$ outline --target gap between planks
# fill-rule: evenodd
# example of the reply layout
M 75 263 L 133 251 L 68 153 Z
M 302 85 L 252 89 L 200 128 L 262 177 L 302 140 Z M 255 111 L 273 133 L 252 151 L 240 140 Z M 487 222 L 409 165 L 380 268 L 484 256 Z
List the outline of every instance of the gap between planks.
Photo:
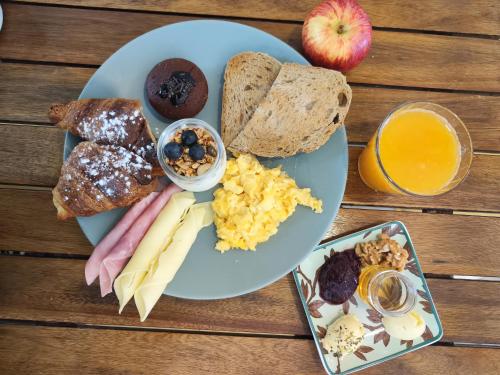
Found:
M 392 211 L 409 212 L 433 214 L 446 214 L 468 216 L 491 217 L 500 217 L 500 212 L 471 211 L 461 210 L 423 208 L 412 208 L 393 206 L 369 205 L 341 204 L 340 208 L 351 209 L 376 210 L 385 211 Z M 47 186 L 26 185 L 8 184 L 0 184 L 0 189 L 15 189 L 20 190 L 43 191 L 52 191 L 53 187 Z M 500 153 L 495 153 L 495 155 L 500 155 Z M 322 241 L 329 240 L 326 239 Z
M 48 252 L 20 251 L 22 250 L 0 250 L 0 256 L 14 256 L 23 257 L 42 258 L 61 259 L 84 260 L 88 260 L 89 256 L 90 255 L 80 254 L 56 253 Z M 428 273 L 424 272 L 423 274 L 426 279 L 440 279 L 453 280 L 470 281 L 493 282 L 500 282 L 500 277 L 494 276 L 461 275 Z M 326 243 L 327 240 L 321 241 Z
M 80 254 L 59 253 L 15 250 L 0 250 L 0 256 L 14 256 L 23 257 L 42 258 L 61 259 L 84 260 L 88 260 L 90 255 Z M 440 274 L 423 272 L 423 274 L 426 279 L 439 279 L 454 280 L 471 281 L 494 282 L 500 282 L 500 277 L 494 276 L 459 275 L 449 274 Z M 321 241 L 324 242 L 330 241 L 328 239 Z
M 53 327 L 80 329 L 94 329 L 109 330 L 132 331 L 154 332 L 169 333 L 183 333 L 209 335 L 220 336 L 232 336 L 247 337 L 270 338 L 293 339 L 300 339 L 311 340 L 313 335 L 275 334 L 252 332 L 253 333 L 236 331 L 217 331 L 198 329 L 167 328 L 142 326 L 116 325 L 90 324 L 74 322 L 44 321 L 16 319 L 4 319 L 0 318 L 0 325 L 15 325 Z
M 4 125 L 9 126 L 28 126 L 32 127 L 51 128 L 56 125 L 46 122 L 28 121 L 23 121 L 23 122 L 0 119 L 0 126 Z M 486 155 L 493 156 L 500 155 L 500 151 L 488 150 L 474 150 L 474 155 Z M 348 147 L 357 147 L 362 148 L 366 146 L 366 142 L 348 142 Z
M 439 93 L 464 94 L 474 95 L 491 96 L 497 97 L 500 96 L 500 92 L 481 90 L 454 89 L 446 88 L 411 86 L 407 85 L 403 86 L 386 84 L 359 82 L 349 80 L 348 84 L 354 87 L 388 89 L 408 91 L 434 92 Z M 97 69 L 102 65 L 94 64 L 88 64 L 64 62 L 17 59 L 0 59 L 0 62 L 8 64 L 31 65 L 36 65 L 75 68 L 93 69 Z M 7 120 L 0 120 L 1 121 L 9 121 Z
M 153 14 L 188 17 L 202 17 L 206 19 L 225 19 L 233 21 L 253 21 L 278 23 L 296 25 L 302 25 L 303 21 L 288 19 L 277 19 L 256 17 L 225 15 L 202 14 L 186 12 L 168 12 L 156 10 L 135 9 L 131 9 L 115 7 L 104 7 L 66 4 L 54 4 L 42 2 L 30 1 L 25 1 L 19 2 L 10 0 L 6 0 L 5 3 L 14 3 L 18 5 L 48 7 L 105 11 L 130 13 Z M 500 35 L 495 34 L 473 33 L 432 30 L 419 29 L 415 28 L 403 28 L 382 26 L 372 25 L 372 30 L 392 32 L 450 36 L 477 39 L 481 39 L 500 40 Z
M 231 331 L 220 331 L 185 329 L 178 329 L 154 327 L 143 327 L 123 325 L 109 325 L 87 324 L 74 322 L 65 322 L 51 321 L 53 322 L 31 320 L 11 319 L 0 319 L 0 326 L 7 325 L 65 328 L 74 329 L 111 330 L 120 331 L 143 332 L 181 334 L 208 335 L 213 336 L 248 337 L 267 339 L 282 339 L 305 340 L 313 340 L 312 335 L 275 334 L 263 333 L 254 332 L 254 333 Z M 439 341 L 430 345 L 435 346 L 462 347 L 493 348 L 497 349 L 500 348 L 500 344 L 490 343 L 473 343 L 463 342 Z

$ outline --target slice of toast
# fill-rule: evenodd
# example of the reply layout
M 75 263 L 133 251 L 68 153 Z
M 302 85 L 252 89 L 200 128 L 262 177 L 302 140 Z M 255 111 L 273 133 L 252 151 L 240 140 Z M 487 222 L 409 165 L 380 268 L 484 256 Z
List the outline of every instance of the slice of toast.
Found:
M 223 100 L 222 105 L 221 128 L 222 138 L 226 146 L 230 145 L 232 141 L 240 132 L 253 114 L 257 106 L 266 95 L 279 72 L 281 66 L 280 62 L 267 54 L 256 52 L 243 52 L 231 58 L 227 63 L 224 75 Z
M 251 153 L 259 156 L 270 157 L 286 157 L 294 155 L 300 152 L 312 152 L 325 144 L 336 129 L 343 125 L 346 116 L 351 102 L 352 92 L 344 77 L 341 73 L 327 69 L 296 64 L 285 63 L 264 100 L 259 105 L 253 115 L 244 128 L 232 142 L 228 148 L 231 152 Z

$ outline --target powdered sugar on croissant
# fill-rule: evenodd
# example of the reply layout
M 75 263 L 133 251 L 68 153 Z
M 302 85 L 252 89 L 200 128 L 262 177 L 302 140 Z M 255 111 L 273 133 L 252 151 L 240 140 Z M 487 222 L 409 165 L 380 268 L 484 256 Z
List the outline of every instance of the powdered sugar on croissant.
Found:
M 63 219 L 76 216 L 88 216 L 115 208 L 129 206 L 155 190 L 158 182 L 152 175 L 152 165 L 138 155 L 120 146 L 110 145 L 101 145 L 91 142 L 82 142 L 76 146 L 62 167 L 60 178 L 57 185 L 53 190 L 53 198 L 54 204 L 58 210 L 58 218 Z
M 67 130 L 85 140 L 92 141 L 100 144 L 121 146 L 136 153 L 153 165 L 154 174 L 161 175 L 162 173 L 156 156 L 155 139 L 146 119 L 143 115 L 140 101 L 136 100 L 120 98 L 109 98 L 105 99 L 82 99 L 63 104 L 53 104 L 49 111 L 49 119 L 59 127 Z

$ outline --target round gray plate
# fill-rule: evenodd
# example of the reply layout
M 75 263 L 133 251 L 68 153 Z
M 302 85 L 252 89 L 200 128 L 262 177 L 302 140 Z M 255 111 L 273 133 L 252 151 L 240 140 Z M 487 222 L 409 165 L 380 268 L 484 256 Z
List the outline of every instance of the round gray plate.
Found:
M 288 273 L 302 261 L 319 242 L 335 217 L 342 199 L 346 182 L 348 158 L 345 128 L 340 128 L 332 137 L 327 144 L 314 153 L 298 155 L 287 159 L 268 159 L 262 161 L 268 166 L 283 165 L 285 171 L 294 178 L 300 187 L 310 187 L 314 196 L 323 200 L 324 212 L 316 215 L 310 208 L 299 207 L 287 221 L 281 224 L 278 233 L 265 243 L 258 246 L 256 252 L 232 251 L 222 254 L 215 250 L 216 235 L 214 225 L 201 231 L 181 268 L 165 292 L 169 295 L 192 299 L 215 299 L 233 297 L 254 291 L 271 283 Z M 144 83 L 147 75 L 154 65 L 167 58 L 181 57 L 192 61 L 199 66 L 207 78 L 209 89 L 208 101 L 197 117 L 219 128 L 223 77 L 226 62 L 234 55 L 243 51 L 263 51 L 284 62 L 308 63 L 299 53 L 280 40 L 260 30 L 236 23 L 210 20 L 202 20 L 174 24 L 156 29 L 133 40 L 114 53 L 95 73 L 81 93 L 80 98 L 119 97 L 140 99 L 143 103 L 145 114 L 154 130 L 160 132 L 169 122 L 158 116 L 147 103 L 144 92 Z M 80 226 L 91 243 L 95 245 L 113 226 L 125 211 L 121 209 L 78 219 Z M 80 139 L 68 134 L 65 143 L 65 158 Z M 197 194 L 198 202 L 211 200 L 213 191 Z

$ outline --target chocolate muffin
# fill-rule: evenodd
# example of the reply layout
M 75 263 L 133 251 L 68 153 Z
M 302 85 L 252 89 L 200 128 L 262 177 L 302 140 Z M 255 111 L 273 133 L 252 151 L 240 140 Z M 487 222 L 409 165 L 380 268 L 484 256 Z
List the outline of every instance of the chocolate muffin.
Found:
M 175 58 L 165 60 L 157 64 L 148 75 L 146 82 L 146 88 L 148 100 L 154 109 L 163 116 L 170 119 L 178 119 L 192 117 L 201 111 L 207 101 L 208 93 L 208 85 L 205 77 L 202 71 L 193 63 L 187 60 L 179 58 Z
M 348 300 L 355 292 L 359 282 L 360 268 L 360 261 L 353 249 L 335 253 L 321 266 L 318 279 L 320 290 L 320 297 L 327 302 L 331 304 L 341 304 Z

